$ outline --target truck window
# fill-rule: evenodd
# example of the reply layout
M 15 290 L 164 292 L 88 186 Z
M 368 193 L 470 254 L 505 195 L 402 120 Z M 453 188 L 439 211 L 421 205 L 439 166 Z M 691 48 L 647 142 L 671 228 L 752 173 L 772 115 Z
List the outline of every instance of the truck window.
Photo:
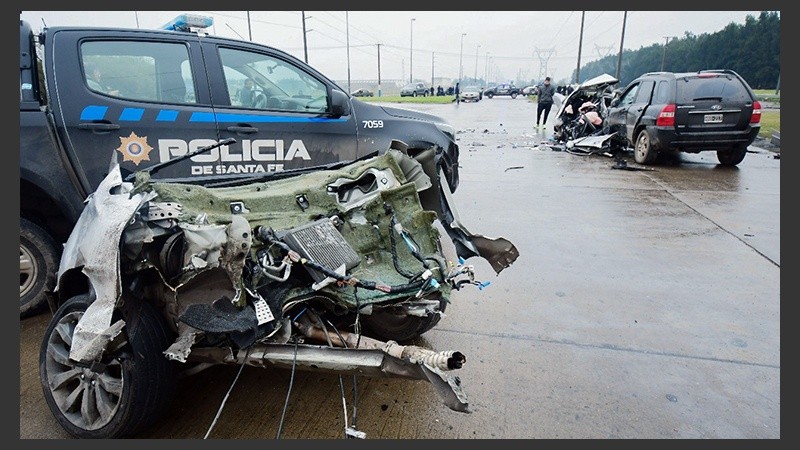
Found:
M 181 44 L 157 42 L 127 41 L 86 41 L 81 44 L 81 55 L 84 71 L 84 77 L 87 87 L 93 91 L 110 96 L 137 101 L 148 101 L 165 103 L 196 104 L 196 97 L 187 48 Z
M 221 47 L 219 51 L 222 63 L 231 106 L 276 111 L 310 112 L 319 113 L 326 112 L 328 103 L 326 85 L 311 76 L 300 68 L 282 60 L 263 54 Z

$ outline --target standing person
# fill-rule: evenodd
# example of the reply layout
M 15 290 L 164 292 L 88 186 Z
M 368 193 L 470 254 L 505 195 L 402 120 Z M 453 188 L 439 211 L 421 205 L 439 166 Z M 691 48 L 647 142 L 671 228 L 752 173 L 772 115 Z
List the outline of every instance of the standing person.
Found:
M 553 96 L 556 91 L 555 87 L 550 84 L 550 77 L 546 77 L 542 85 L 537 86 L 538 97 L 538 101 L 536 123 L 536 127 L 541 127 L 545 125 L 551 108 L 553 104 Z M 540 119 L 542 119 L 542 112 L 543 114 L 543 118 L 540 125 Z
M 455 86 L 454 92 L 455 96 L 455 100 L 457 104 L 460 103 L 460 85 L 458 81 Z

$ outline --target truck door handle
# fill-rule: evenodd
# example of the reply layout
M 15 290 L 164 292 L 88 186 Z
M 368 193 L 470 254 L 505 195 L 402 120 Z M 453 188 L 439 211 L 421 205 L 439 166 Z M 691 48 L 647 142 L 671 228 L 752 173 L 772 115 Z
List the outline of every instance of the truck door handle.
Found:
M 88 123 L 80 123 L 78 126 L 79 129 L 89 130 L 96 131 L 104 131 L 106 132 L 121 129 L 119 124 L 100 122 L 90 122 Z
M 227 131 L 232 132 L 246 134 L 251 134 L 256 133 L 258 132 L 258 128 L 250 126 L 229 126 L 228 128 L 227 126 Z

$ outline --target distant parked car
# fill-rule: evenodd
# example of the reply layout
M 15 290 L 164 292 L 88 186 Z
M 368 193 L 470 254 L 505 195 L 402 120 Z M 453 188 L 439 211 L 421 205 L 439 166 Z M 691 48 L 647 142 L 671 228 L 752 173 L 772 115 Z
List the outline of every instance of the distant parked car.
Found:
M 367 89 L 363 88 L 361 88 L 351 93 L 352 96 L 357 97 L 371 97 L 374 95 L 373 92 Z
M 409 96 L 415 97 L 418 96 L 426 96 L 429 94 L 429 90 L 424 83 L 419 82 L 415 83 L 409 84 L 403 87 L 400 92 L 400 97 Z
M 523 87 L 520 92 L 521 95 L 530 96 L 536 95 L 537 94 L 536 85 L 530 85 Z
M 476 102 L 481 100 L 483 96 L 482 91 L 480 87 L 475 85 L 465 86 L 461 92 L 461 100 L 467 102 L 469 101 Z
M 733 166 L 738 164 L 744 159 L 748 147 L 760 132 L 761 105 L 748 83 L 733 70 L 702 70 L 697 72 L 680 73 L 658 72 L 644 74 L 632 81 L 610 105 L 607 118 L 609 126 L 621 133 L 634 148 L 634 160 L 640 164 L 653 163 L 660 151 L 677 151 L 695 153 L 702 151 L 715 151 L 719 164 Z

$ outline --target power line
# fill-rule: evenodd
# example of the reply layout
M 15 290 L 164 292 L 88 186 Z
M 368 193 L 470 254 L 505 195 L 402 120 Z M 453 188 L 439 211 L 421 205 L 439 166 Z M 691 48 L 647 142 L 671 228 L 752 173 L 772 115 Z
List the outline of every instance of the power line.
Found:
M 574 12 L 575 11 L 570 11 L 570 13 L 564 21 L 560 27 L 555 34 L 551 37 L 551 42 L 547 45 L 552 45 L 553 42 L 558 35 L 562 30 L 566 24 L 567 22 Z
M 296 26 L 273 22 L 251 18 L 250 21 L 255 22 L 272 25 L 284 27 L 297 29 L 301 29 L 301 26 Z M 220 16 L 225 17 L 239 19 L 245 21 L 247 20 L 247 17 L 243 17 L 227 14 L 221 13 L 214 11 L 202 11 L 202 12 Z

